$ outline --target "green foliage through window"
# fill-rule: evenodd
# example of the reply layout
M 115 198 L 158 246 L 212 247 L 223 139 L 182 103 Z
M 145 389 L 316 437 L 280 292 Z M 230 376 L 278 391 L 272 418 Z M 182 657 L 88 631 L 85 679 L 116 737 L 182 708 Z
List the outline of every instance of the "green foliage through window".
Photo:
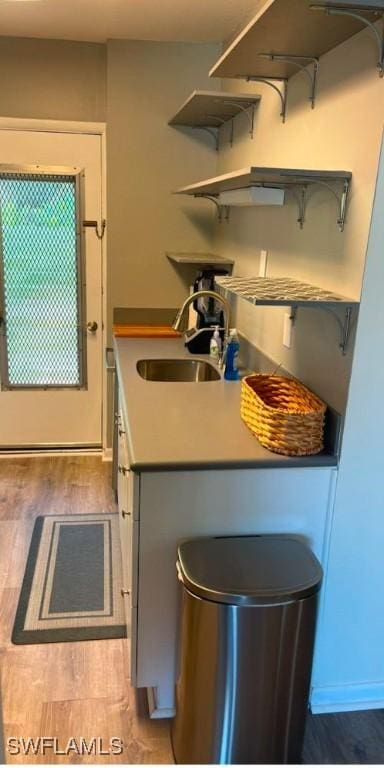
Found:
M 7 365 L 7 386 L 75 386 L 80 384 L 79 325 L 80 321 L 79 308 L 80 287 L 78 278 L 77 201 L 75 177 L 59 176 L 51 177 L 21 174 L 0 174 L 0 205 L 1 251 L 3 278 L 3 308 Z

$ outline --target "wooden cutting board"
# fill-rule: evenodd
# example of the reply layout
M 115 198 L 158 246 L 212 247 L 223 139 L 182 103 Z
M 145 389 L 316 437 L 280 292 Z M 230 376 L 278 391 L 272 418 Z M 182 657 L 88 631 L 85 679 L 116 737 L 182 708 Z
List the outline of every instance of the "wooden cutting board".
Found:
M 113 324 L 113 332 L 116 337 L 123 338 L 179 338 L 182 334 L 176 331 L 169 325 L 155 325 Z

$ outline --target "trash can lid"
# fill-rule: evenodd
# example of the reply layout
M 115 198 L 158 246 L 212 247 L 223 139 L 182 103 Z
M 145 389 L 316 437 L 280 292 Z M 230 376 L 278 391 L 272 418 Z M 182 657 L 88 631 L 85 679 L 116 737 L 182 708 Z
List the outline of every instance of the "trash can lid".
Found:
M 272 535 L 200 538 L 187 541 L 178 547 L 178 568 L 181 580 L 187 589 L 193 594 L 210 601 L 235 605 L 259 605 L 275 603 L 287 603 L 305 598 L 318 591 L 321 585 L 322 569 L 317 559 L 305 544 L 286 535 Z

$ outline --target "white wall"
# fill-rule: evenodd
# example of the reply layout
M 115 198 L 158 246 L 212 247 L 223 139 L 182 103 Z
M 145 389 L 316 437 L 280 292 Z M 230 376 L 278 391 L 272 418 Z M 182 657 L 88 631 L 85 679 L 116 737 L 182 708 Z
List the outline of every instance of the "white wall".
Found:
M 384 151 L 382 151 L 368 249 L 344 435 L 342 456 L 338 476 L 324 608 L 321 620 L 314 678 L 313 711 L 333 711 L 358 708 L 384 707 L 384 596 L 383 583 L 384 519 L 383 444 L 384 424 L 383 394 L 384 390 L 383 332 L 384 324 L 384 304 L 382 297 L 384 282 Z
M 186 295 L 186 286 L 181 274 L 176 271 L 165 257 L 165 251 L 210 250 L 213 232 L 213 211 L 203 203 L 171 195 L 172 191 L 185 183 L 192 176 L 209 176 L 216 171 L 216 153 L 212 151 L 210 138 L 201 133 L 168 127 L 168 121 L 195 88 L 213 87 L 208 79 L 208 71 L 220 53 L 217 45 L 126 41 L 109 41 L 108 46 L 107 112 L 108 132 L 107 145 L 108 161 L 108 257 L 111 263 L 110 276 L 110 306 L 178 306 Z
M 316 106 L 312 112 L 309 105 L 307 80 L 300 74 L 290 80 L 287 124 L 280 123 L 278 97 L 267 85 L 223 79 L 223 88 L 238 91 L 250 91 L 262 93 L 262 101 L 256 115 L 254 140 L 250 140 L 246 118 L 242 116 L 235 121 L 235 145 L 230 149 L 223 133 L 218 171 L 225 172 L 251 165 L 279 166 L 315 169 L 340 169 L 354 172 L 345 233 L 341 234 L 336 225 L 337 207 L 332 195 L 322 188 L 314 189 L 307 211 L 307 219 L 303 232 L 298 228 L 296 203 L 291 195 L 283 209 L 232 209 L 230 224 L 217 226 L 216 250 L 236 260 L 235 274 L 244 276 L 257 275 L 260 248 L 269 250 L 268 274 L 272 276 L 293 276 L 359 300 L 384 113 L 384 82 L 378 77 L 376 66 L 377 50 L 370 32 L 364 31 L 321 58 Z M 318 392 L 330 405 L 343 412 L 345 408 L 352 356 L 352 344 L 346 358 L 338 352 L 339 333 L 335 320 L 320 310 L 299 310 L 293 348 L 288 350 L 282 346 L 283 309 L 258 309 L 240 300 L 236 304 L 235 320 L 241 331 L 266 353 Z
M 209 136 L 189 130 L 171 128 L 167 122 L 194 89 L 211 87 L 207 73 L 219 54 L 218 45 L 127 41 L 109 41 L 107 47 L 107 195 L 108 225 L 107 229 L 108 257 L 108 334 L 111 340 L 113 307 L 179 307 L 188 291 L 190 271 L 175 269 L 165 256 L 165 251 L 211 251 L 213 232 L 213 212 L 206 205 L 172 195 L 172 190 L 182 186 L 191 174 L 212 175 L 216 168 L 216 154 L 212 150 Z M 108 414 L 112 409 L 110 392 Z
M 0 67 L 2 72 L 1 97 L 1 115 L 6 117 L 38 118 L 43 119 L 81 121 L 104 121 L 106 116 L 106 45 L 100 44 L 54 40 L 0 37 Z
M 301 75 L 291 78 L 287 123 L 280 123 L 278 98 L 267 86 L 223 80 L 225 90 L 261 92 L 263 99 L 257 114 L 254 140 L 249 139 L 245 117 L 238 118 L 235 125 L 236 143 L 231 150 L 222 135 L 219 169 L 220 173 L 254 165 L 350 170 L 354 174 L 345 232 L 340 234 L 336 226 L 336 203 L 326 190 L 314 191 L 303 232 L 298 229 L 296 206 L 291 197 L 284 209 L 232 210 L 230 223 L 216 226 L 217 251 L 236 259 L 235 274 L 249 276 L 258 274 L 260 248 L 269 250 L 268 275 L 293 276 L 361 300 L 354 355 L 352 344 L 346 357 L 339 355 L 337 327 L 333 318 L 320 311 L 299 310 L 293 348 L 287 351 L 282 345 L 283 309 L 258 309 L 240 300 L 234 301 L 235 321 L 242 332 L 269 355 L 318 392 L 330 404 L 347 414 L 331 525 L 322 612 L 319 621 L 311 700 L 313 712 L 384 707 L 384 596 L 383 585 L 384 515 L 383 455 L 384 413 L 382 402 L 384 387 L 384 363 L 382 358 L 384 317 L 382 294 L 384 282 L 384 155 L 375 192 L 384 119 L 384 81 L 378 77 L 376 66 L 377 50 L 370 32 L 364 31 L 321 58 L 317 104 L 312 112 L 307 104 L 307 83 Z

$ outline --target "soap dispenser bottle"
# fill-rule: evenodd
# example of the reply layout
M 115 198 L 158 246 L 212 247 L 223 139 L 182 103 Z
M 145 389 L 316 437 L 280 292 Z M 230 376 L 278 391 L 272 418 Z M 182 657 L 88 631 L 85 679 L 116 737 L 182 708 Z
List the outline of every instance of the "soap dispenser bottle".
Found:
M 230 330 L 230 332 L 225 353 L 225 362 L 224 379 L 234 381 L 239 380 L 239 352 L 240 346 L 236 328 Z
M 218 362 L 220 358 L 221 354 L 221 339 L 218 324 L 215 328 L 214 332 L 210 341 L 210 356 L 214 361 Z

